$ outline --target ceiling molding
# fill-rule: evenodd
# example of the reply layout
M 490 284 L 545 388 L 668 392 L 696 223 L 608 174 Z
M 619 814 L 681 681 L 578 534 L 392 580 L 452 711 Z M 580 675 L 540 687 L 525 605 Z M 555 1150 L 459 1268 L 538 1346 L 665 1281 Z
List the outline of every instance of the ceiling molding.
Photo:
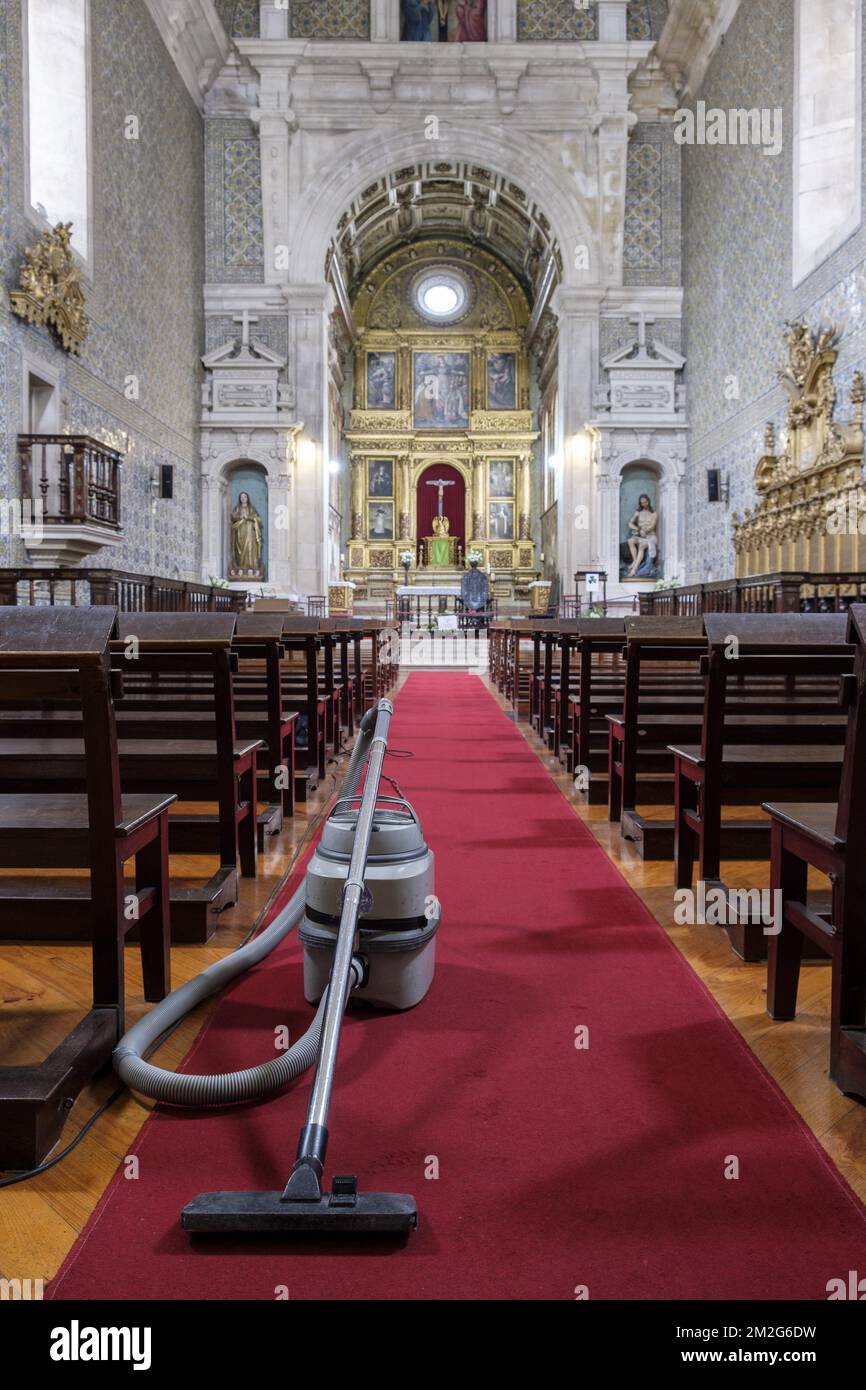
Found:
M 715 51 L 731 24 L 740 6 L 741 0 L 671 0 L 668 18 L 657 45 L 654 57 L 681 100 L 692 99 L 697 95 Z
M 232 51 L 232 43 L 225 30 L 212 0 L 145 0 L 146 6 L 189 92 L 199 109 L 203 110 L 208 91 Z

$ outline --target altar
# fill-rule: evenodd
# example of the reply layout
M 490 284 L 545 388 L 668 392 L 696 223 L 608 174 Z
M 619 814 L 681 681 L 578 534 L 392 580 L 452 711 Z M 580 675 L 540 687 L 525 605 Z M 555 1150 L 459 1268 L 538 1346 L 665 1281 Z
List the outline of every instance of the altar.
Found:
M 461 589 L 459 585 L 422 585 L 403 585 L 396 588 L 398 622 L 413 622 L 418 627 L 432 625 L 434 618 L 449 611 L 449 600 L 452 600 L 450 610 L 453 614 L 457 609 L 457 602 L 461 596 Z

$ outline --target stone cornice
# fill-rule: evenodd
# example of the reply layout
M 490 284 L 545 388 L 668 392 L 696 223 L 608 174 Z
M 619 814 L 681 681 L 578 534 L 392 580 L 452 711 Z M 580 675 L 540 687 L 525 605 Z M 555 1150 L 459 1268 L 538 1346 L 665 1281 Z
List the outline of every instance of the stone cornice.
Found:
M 699 91 L 708 67 L 717 47 L 737 13 L 741 0 L 671 0 L 668 18 L 657 44 L 655 56 L 660 67 L 681 99 L 694 98 Z
M 203 110 L 207 93 L 229 56 L 232 47 L 212 0 L 144 0 L 147 8 L 189 92 L 199 109 Z

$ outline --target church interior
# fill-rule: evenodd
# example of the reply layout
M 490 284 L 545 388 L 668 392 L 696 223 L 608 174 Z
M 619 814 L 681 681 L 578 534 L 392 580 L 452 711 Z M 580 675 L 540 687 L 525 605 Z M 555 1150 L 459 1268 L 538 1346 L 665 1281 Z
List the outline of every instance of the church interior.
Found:
M 750 1305 L 866 1300 L 866 274 L 863 0 L 5 0 L 0 23 L 0 1300 L 87 1304 L 220 1301 L 588 1301 L 593 1304 Z M 53 1359 L 100 1359 L 98 1335 Z

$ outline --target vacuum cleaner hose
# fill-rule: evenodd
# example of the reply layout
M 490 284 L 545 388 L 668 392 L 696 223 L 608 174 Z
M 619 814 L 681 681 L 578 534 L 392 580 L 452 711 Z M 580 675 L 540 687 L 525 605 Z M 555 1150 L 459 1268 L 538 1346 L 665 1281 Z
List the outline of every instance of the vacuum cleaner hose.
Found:
M 216 962 L 155 1005 L 118 1043 L 112 1058 L 116 1072 L 130 1088 L 153 1099 L 177 1105 L 204 1107 L 250 1100 L 281 1089 L 315 1063 L 326 1008 L 327 990 L 308 1031 L 281 1055 L 255 1067 L 217 1075 L 192 1075 L 168 1071 L 143 1060 L 143 1054 L 165 1033 L 205 999 L 213 995 L 270 954 L 298 924 L 305 911 L 305 888 L 303 884 L 272 924 L 242 948 Z M 341 796 L 353 796 L 356 790 L 373 737 L 378 707 L 374 706 L 364 715 L 342 787 Z M 362 968 L 353 962 L 350 989 L 362 983 Z

